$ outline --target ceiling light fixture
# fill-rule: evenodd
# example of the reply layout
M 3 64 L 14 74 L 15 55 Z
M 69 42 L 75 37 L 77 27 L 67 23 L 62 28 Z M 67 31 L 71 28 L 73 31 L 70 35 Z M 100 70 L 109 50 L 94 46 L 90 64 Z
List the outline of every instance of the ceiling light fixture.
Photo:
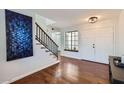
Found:
M 90 23 L 94 23 L 98 21 L 98 17 L 90 17 L 88 21 Z

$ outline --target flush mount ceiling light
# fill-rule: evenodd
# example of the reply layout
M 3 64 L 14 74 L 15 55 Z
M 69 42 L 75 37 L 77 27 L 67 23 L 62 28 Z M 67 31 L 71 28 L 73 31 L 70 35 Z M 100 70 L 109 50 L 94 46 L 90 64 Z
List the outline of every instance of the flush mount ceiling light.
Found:
M 98 18 L 99 17 L 90 17 L 88 21 L 89 23 L 93 23 L 97 22 Z
M 54 30 L 53 26 L 52 29 L 53 30 Z

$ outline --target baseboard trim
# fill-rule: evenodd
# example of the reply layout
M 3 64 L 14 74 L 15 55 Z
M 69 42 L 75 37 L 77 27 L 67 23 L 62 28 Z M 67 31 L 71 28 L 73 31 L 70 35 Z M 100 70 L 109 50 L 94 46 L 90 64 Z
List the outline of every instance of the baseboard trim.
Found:
M 44 69 L 56 64 L 60 62 L 58 59 L 56 62 L 41 68 L 36 69 L 30 72 L 24 74 L 11 79 L 11 80 L 6 81 L 1 84 L 9 84 L 23 78 L 27 76 L 37 72 Z
M 102 63 L 94 61 L 83 59 L 76 58 L 65 56 L 61 56 L 64 57 L 65 57 L 78 60 L 85 61 L 86 61 L 99 64 L 107 65 L 109 64 L 103 63 Z
M 104 63 L 102 63 L 94 61 L 83 59 L 80 60 L 82 61 L 86 61 L 99 64 L 105 65 L 109 65 L 108 64 Z
M 61 57 L 64 57 L 73 59 L 80 60 L 80 58 L 73 57 L 65 56 L 62 55 Z

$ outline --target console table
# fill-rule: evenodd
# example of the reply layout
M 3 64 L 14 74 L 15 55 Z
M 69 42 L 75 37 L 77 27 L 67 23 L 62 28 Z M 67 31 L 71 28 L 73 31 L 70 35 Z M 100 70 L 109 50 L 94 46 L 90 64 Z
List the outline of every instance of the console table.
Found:
M 115 59 L 117 60 L 117 59 L 121 61 L 121 57 L 114 56 L 110 56 L 109 59 L 109 74 L 110 82 L 114 84 L 124 84 L 124 68 L 117 67 L 114 63 Z

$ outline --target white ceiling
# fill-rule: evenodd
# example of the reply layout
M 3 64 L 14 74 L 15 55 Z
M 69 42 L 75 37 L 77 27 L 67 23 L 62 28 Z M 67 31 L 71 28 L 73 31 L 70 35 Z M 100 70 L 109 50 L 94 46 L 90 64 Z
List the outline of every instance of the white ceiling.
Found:
M 120 14 L 121 10 L 117 9 L 33 9 L 35 10 L 31 10 L 33 11 L 40 15 L 48 18 L 52 20 L 56 21 L 56 25 L 55 23 L 54 26 L 57 27 L 61 28 L 75 25 L 80 24 L 87 22 L 87 19 L 92 16 L 96 16 L 100 17 L 99 20 L 99 21 L 107 19 L 112 19 L 116 17 Z

